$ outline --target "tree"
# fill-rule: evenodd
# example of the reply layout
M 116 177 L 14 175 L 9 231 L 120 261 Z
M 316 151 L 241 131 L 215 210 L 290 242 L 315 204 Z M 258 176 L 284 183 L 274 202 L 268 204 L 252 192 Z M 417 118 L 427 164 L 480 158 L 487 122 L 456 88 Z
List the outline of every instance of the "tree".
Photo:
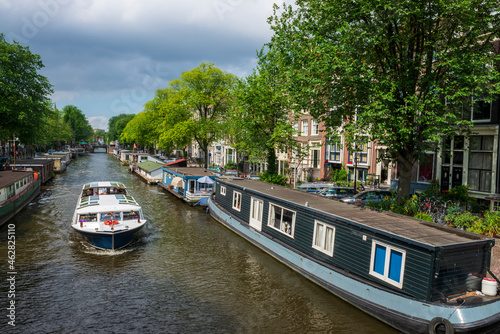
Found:
M 205 167 L 208 167 L 208 147 L 214 142 L 222 138 L 224 131 L 224 123 L 232 102 L 232 92 L 236 79 L 234 75 L 224 72 L 210 63 L 202 63 L 199 67 L 182 73 L 179 79 L 172 80 L 166 89 L 157 91 L 157 100 L 149 101 L 159 109 L 160 117 L 164 117 L 163 131 L 160 136 L 160 144 L 161 148 L 186 145 L 195 140 L 205 155 Z
M 50 112 L 50 104 L 46 102 L 53 91 L 48 79 L 37 72 L 44 67 L 40 55 L 31 53 L 28 47 L 23 47 L 18 42 L 6 43 L 4 34 L 0 34 L 0 139 L 11 139 L 13 134 L 20 138 L 20 141 L 29 144 L 35 142 L 42 128 L 41 123 Z
M 128 122 L 120 137 L 121 142 L 136 143 L 139 145 L 144 147 L 153 146 L 158 140 L 158 134 L 155 130 L 159 122 L 154 116 L 154 112 L 143 111 L 135 116 L 132 120 Z
M 36 143 L 37 145 L 54 147 L 63 143 L 72 141 L 74 137 L 72 128 L 68 122 L 64 120 L 64 116 L 63 112 L 59 110 L 54 106 L 50 114 L 44 116 L 45 118 L 42 123 L 43 124 L 43 130 L 37 138 Z
M 390 157 L 399 163 L 398 201 L 409 195 L 412 168 L 426 150 L 440 142 L 443 137 L 466 131 L 471 124 L 461 116 L 464 99 L 469 101 L 472 94 L 488 103 L 499 90 L 499 83 L 498 62 L 498 56 L 493 51 L 492 40 L 498 36 L 500 24 L 497 0 L 446 1 L 366 0 L 313 1 L 297 0 L 295 7 L 285 6 L 282 14 L 277 14 L 278 6 L 270 22 L 275 33 L 270 44 L 279 55 L 280 72 L 287 80 L 290 94 L 299 108 L 309 109 L 313 115 L 321 117 L 332 133 L 342 131 L 349 142 L 354 143 L 360 135 L 368 134 L 370 138 L 385 146 Z
M 87 141 L 91 139 L 93 134 L 93 130 L 92 128 L 82 111 L 75 106 L 71 105 L 63 107 L 64 117 L 64 121 L 69 124 L 73 132 L 73 139 L 77 142 L 83 140 L 87 140 Z
M 111 117 L 108 122 L 108 138 L 110 141 L 114 141 L 119 140 L 122 133 L 129 121 L 131 121 L 135 116 L 135 114 L 119 114 L 121 115 Z
M 267 160 L 267 173 L 275 176 L 278 172 L 276 162 L 276 150 L 287 151 L 294 151 L 299 150 L 300 144 L 293 138 L 294 132 L 291 121 L 299 114 L 290 110 L 287 94 L 280 89 L 277 73 L 278 69 L 270 58 L 272 53 L 265 54 L 261 50 L 258 55 L 259 60 L 257 70 L 245 79 L 239 81 L 235 94 L 235 104 L 236 108 L 231 118 L 232 122 L 232 145 L 237 149 L 242 150 L 248 154 L 250 158 Z

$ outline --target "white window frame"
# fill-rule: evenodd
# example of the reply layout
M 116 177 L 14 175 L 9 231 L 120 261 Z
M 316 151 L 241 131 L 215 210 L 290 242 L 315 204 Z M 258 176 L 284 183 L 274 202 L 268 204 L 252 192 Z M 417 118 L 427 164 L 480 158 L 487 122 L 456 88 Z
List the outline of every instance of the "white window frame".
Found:
M 239 192 L 233 191 L 233 197 L 232 204 L 232 208 L 237 211 L 241 211 L 241 206 L 242 194 Z
M 299 129 L 299 123 L 300 122 L 296 121 L 292 123 L 292 126 L 294 131 L 293 136 L 295 137 L 299 135 L 298 131 Z
M 222 196 L 226 196 L 226 188 L 225 186 L 221 186 L 220 189 L 220 193 Z
M 406 256 L 406 251 L 389 245 L 375 240 L 372 240 L 372 247 L 370 265 L 370 269 L 369 274 L 398 288 L 402 289 L 403 285 L 405 268 Z M 390 256 L 393 251 L 398 252 L 402 254 L 400 276 L 400 282 L 396 281 L 389 278 L 390 260 Z M 386 251 L 384 263 L 384 274 L 382 275 L 374 270 L 376 249 L 377 246 L 381 246 L 386 248 Z
M 313 240 L 312 247 L 313 248 L 332 257 L 334 252 L 335 237 L 336 229 L 334 226 L 327 224 L 317 220 L 315 220 Z M 333 230 L 332 231 L 331 246 L 331 251 L 328 251 L 328 248 L 326 244 L 327 235 L 326 231 L 329 229 Z M 318 238 L 318 228 L 322 225 L 323 229 L 323 235 L 319 241 Z
M 306 137 L 309 136 L 309 120 L 302 120 L 301 123 L 301 135 Z
M 283 234 L 292 238 L 294 238 L 294 234 L 296 217 L 296 211 L 293 211 L 278 205 L 277 204 L 269 203 L 269 212 L 267 225 L 271 228 Z M 285 230 L 287 230 L 287 226 L 283 224 L 283 210 L 287 210 L 293 214 L 289 233 Z M 273 211 L 276 207 L 277 208 L 281 209 L 281 215 L 280 228 L 276 228 L 272 222 L 274 221 L 274 216 L 275 216 Z
M 316 119 L 312 119 L 311 131 L 311 135 L 314 136 L 320 135 L 319 134 L 319 123 Z

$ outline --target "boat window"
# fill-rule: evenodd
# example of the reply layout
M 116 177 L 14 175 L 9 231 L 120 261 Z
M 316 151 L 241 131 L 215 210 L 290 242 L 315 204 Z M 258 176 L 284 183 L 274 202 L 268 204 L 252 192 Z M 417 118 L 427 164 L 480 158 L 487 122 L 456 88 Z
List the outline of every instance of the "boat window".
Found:
M 100 221 L 104 221 L 112 219 L 115 220 L 120 220 L 120 212 L 111 212 L 107 213 L 101 213 Z
M 91 189 L 85 189 L 83 193 L 83 197 L 92 196 L 93 196 L 93 193 L 94 195 L 93 189 L 89 188 Z
M 238 211 L 242 210 L 241 209 L 241 193 L 237 192 L 233 192 L 233 201 L 232 208 Z
M 226 196 L 226 188 L 225 186 L 221 186 L 220 190 L 220 194 L 223 196 Z
M 312 247 L 330 256 L 333 256 L 334 245 L 335 233 L 335 227 L 326 224 L 319 221 L 315 221 L 314 234 L 313 239 L 313 243 Z
M 370 274 L 384 281 L 401 289 L 403 285 L 403 280 L 405 264 L 406 254 L 405 250 L 398 249 L 374 240 L 372 244 L 372 249 L 370 269 Z
M 283 233 L 293 237 L 294 233 L 294 229 L 295 219 L 296 213 L 281 207 L 274 204 L 270 204 L 270 212 L 269 216 L 268 225 L 269 226 Z
M 80 215 L 79 220 L 79 222 L 97 222 L 97 215 L 96 213 L 93 213 L 89 214 L 84 214 Z
M 123 212 L 123 220 L 137 220 L 140 216 L 138 212 L 134 211 L 130 211 L 128 212 Z

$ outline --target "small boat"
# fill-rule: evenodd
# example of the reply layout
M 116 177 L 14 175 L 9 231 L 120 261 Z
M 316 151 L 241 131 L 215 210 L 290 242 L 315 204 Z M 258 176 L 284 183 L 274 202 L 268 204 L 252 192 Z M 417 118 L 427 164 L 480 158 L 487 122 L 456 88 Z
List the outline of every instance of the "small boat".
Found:
M 89 244 L 98 249 L 113 250 L 122 248 L 129 244 L 134 238 L 138 231 L 142 229 L 146 222 L 143 216 L 141 207 L 129 193 L 124 184 L 117 182 L 92 182 L 84 185 L 80 194 L 73 218 L 72 224 L 72 228 L 83 236 L 87 240 Z

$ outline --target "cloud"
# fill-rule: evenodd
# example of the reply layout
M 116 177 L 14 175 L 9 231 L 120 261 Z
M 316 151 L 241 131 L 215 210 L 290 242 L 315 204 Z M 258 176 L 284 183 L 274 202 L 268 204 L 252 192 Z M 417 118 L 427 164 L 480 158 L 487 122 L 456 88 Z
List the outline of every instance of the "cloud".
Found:
M 144 103 L 153 98 L 156 90 L 164 87 L 183 72 L 199 66 L 201 62 L 211 62 L 220 68 L 241 77 L 251 73 L 256 63 L 256 51 L 270 40 L 271 32 L 266 20 L 272 13 L 273 0 L 143 0 L 106 0 L 0 0 L 0 32 L 4 32 L 8 38 L 18 40 L 24 45 L 29 45 L 31 51 L 40 54 L 45 67 L 42 71 L 54 87 L 55 94 L 51 97 L 61 109 L 65 104 L 74 104 L 90 118 L 103 116 L 108 118 L 120 113 L 137 113 L 141 111 Z
M 108 118 L 104 116 L 99 116 L 95 117 L 90 117 L 87 119 L 94 130 L 95 129 L 99 129 L 107 131 L 108 129 Z

